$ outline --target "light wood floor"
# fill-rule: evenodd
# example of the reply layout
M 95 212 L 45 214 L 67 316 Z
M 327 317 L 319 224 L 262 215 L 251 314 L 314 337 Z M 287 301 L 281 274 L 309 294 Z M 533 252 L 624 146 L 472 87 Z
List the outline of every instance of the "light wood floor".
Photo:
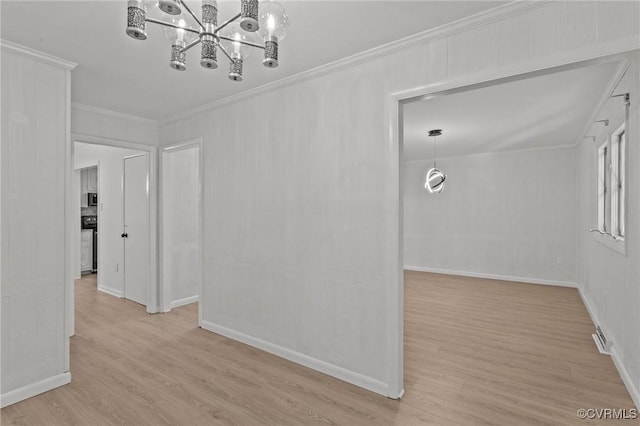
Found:
M 76 281 L 76 334 L 71 341 L 71 384 L 2 409 L 1 425 L 106 425 L 119 424 L 142 425 L 307 425 L 503 425 L 638 424 L 638 421 L 580 421 L 575 414 L 579 408 L 633 408 L 632 402 L 609 357 L 598 354 L 590 335 L 594 327 L 575 289 L 409 272 L 405 273 L 405 397 L 400 401 L 391 400 L 198 328 L 196 304 L 178 308 L 167 314 L 148 316 L 141 305 L 97 292 L 94 275 Z

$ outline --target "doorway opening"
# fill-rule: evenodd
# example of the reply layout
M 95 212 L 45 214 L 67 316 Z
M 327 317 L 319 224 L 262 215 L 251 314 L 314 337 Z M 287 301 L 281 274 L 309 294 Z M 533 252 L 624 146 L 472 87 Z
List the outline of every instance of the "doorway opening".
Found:
M 77 279 L 81 275 L 98 273 L 98 210 L 99 188 L 98 175 L 99 177 L 99 162 L 95 166 L 79 168 L 74 169 L 73 182 L 74 187 L 79 187 L 79 192 L 80 196 L 75 199 L 79 203 L 80 217 L 80 253 L 75 255 L 75 274 Z
M 198 321 L 200 325 L 201 315 L 200 296 L 202 292 L 202 237 L 203 221 L 202 188 L 202 140 L 198 139 L 162 148 L 161 155 L 161 236 L 160 242 L 162 289 L 161 307 L 163 312 L 189 305 L 191 310 L 196 303 L 198 307 Z
M 81 283 L 95 286 L 95 290 L 120 298 L 127 298 L 143 305 L 148 313 L 157 312 L 158 300 L 156 249 L 156 210 L 154 206 L 157 195 L 154 163 L 157 156 L 156 148 L 124 142 L 86 136 L 74 135 L 72 145 L 71 188 L 70 194 L 69 221 L 72 225 L 70 239 L 74 279 L 82 278 Z M 75 324 L 75 304 L 73 298 L 76 283 L 71 282 L 69 291 L 70 295 L 67 311 L 70 336 L 74 334 Z M 129 215 L 135 223 L 125 223 L 125 211 L 136 212 L 134 216 Z M 131 179 L 125 180 L 126 157 L 131 159 L 128 174 Z M 126 201 L 125 192 L 127 182 L 130 189 L 130 199 Z M 134 244 L 134 249 L 125 250 L 126 246 Z M 132 160 L 139 157 L 139 161 Z
M 508 237 L 522 237 L 528 245 L 545 232 L 553 232 L 558 219 L 556 211 L 552 208 L 538 220 L 539 231 L 523 237 L 522 231 L 533 223 L 513 223 L 513 216 L 482 223 L 473 209 L 480 204 L 491 204 L 489 198 L 502 187 L 501 183 L 513 184 L 516 177 L 522 181 L 514 191 L 521 194 L 507 202 L 492 204 L 497 209 L 526 208 L 525 197 L 541 198 L 542 202 L 556 192 L 544 190 L 535 179 L 550 179 L 552 185 L 573 185 L 573 197 L 561 201 L 574 203 L 579 191 L 585 193 L 576 182 L 585 175 L 576 173 L 576 155 L 585 155 L 578 150 L 591 128 L 600 119 L 597 115 L 607 101 L 615 89 L 626 90 L 617 86 L 629 63 L 631 53 L 623 52 L 594 59 L 545 67 L 533 65 L 527 73 L 519 66 L 514 73 L 488 74 L 473 81 L 453 82 L 421 88 L 393 95 L 389 106 L 391 111 L 390 132 L 392 145 L 398 147 L 397 167 L 398 175 L 397 221 L 395 225 L 397 247 L 397 285 L 392 289 L 393 315 L 398 314 L 399 321 L 392 325 L 391 336 L 400 344 L 393 348 L 392 357 L 400 367 L 395 367 L 389 381 L 402 392 L 404 347 L 404 270 L 463 275 L 513 281 L 527 281 L 532 283 L 576 287 L 578 262 L 563 254 L 548 252 L 565 248 L 560 244 L 535 249 L 542 255 L 520 254 L 520 261 L 509 258 L 519 253 L 516 249 L 502 251 L 491 239 L 505 231 Z M 512 123 L 467 130 L 475 117 L 465 119 L 460 115 L 474 100 L 453 107 L 446 102 L 487 89 L 518 98 L 508 85 L 584 72 L 591 73 L 589 82 L 583 87 L 573 87 L 578 81 L 571 77 L 555 89 L 555 102 L 537 102 L 525 97 L 526 102 L 518 107 L 508 106 L 515 114 L 524 111 L 523 118 L 534 116 L 538 120 L 513 131 L 501 132 Z M 441 194 L 430 194 L 424 187 L 426 174 L 433 165 L 432 148 L 427 136 L 430 129 L 443 129 L 443 137 L 438 140 L 438 166 L 447 176 L 447 185 Z M 583 232 L 591 225 L 573 215 L 564 236 L 568 244 L 576 245 L 576 232 Z M 550 142 L 550 126 L 561 126 L 563 131 L 572 128 L 561 145 L 545 146 L 541 142 Z M 474 242 L 486 242 L 481 249 L 463 241 L 463 226 L 469 226 L 469 231 L 481 234 Z M 549 263 L 540 274 L 554 272 L 555 276 L 530 276 L 528 268 L 533 270 L 540 259 Z M 423 117 L 425 121 L 417 130 L 422 132 L 421 144 L 417 144 L 416 130 L 408 122 L 413 117 Z M 480 118 L 493 106 L 479 101 L 475 105 L 475 114 Z M 466 142 L 470 145 L 477 143 L 485 146 L 474 152 L 464 152 Z M 501 166 L 485 167 L 488 159 L 502 161 Z M 430 104 L 437 107 L 430 111 L 420 110 L 419 104 Z M 563 122 L 571 117 L 581 109 L 583 114 L 573 122 Z M 552 109 L 566 101 L 571 102 L 572 111 L 566 103 L 561 112 Z M 540 192 L 527 193 L 526 182 L 532 187 L 541 187 Z M 563 166 L 552 171 L 547 158 Z M 450 117 L 438 117 L 439 113 L 450 107 Z M 538 139 L 536 144 L 527 147 L 527 138 Z M 508 140 L 517 145 L 511 148 L 499 143 Z M 481 270 L 492 261 L 498 262 L 491 269 Z M 445 303 L 453 303 L 456 293 L 451 291 L 451 298 Z M 525 161 L 533 162 L 526 171 L 523 166 Z M 499 120 L 508 121 L 506 112 Z M 522 246 L 521 253 L 532 248 Z M 468 267 L 460 264 L 466 258 Z M 435 117 L 440 122 L 428 122 Z

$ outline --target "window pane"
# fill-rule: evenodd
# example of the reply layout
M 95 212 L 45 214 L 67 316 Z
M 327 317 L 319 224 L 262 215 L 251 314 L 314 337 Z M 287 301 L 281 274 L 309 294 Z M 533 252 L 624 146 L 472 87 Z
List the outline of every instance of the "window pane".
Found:
M 598 179 L 597 183 L 598 195 L 597 202 L 598 200 L 598 229 L 602 231 L 606 231 L 605 218 L 605 205 L 606 183 L 605 179 L 606 173 L 606 154 L 607 148 L 606 142 L 598 149 Z
M 617 213 L 618 213 L 617 221 L 618 225 L 617 234 L 619 236 L 624 237 L 625 233 L 625 171 L 626 163 L 625 165 L 626 142 L 625 133 L 624 131 L 619 135 L 618 142 L 618 195 L 617 199 L 618 203 Z
M 603 231 L 609 232 L 610 228 L 611 220 L 611 164 L 610 155 L 608 147 L 605 147 L 603 155 L 604 167 L 603 185 L 604 197 L 604 212 Z

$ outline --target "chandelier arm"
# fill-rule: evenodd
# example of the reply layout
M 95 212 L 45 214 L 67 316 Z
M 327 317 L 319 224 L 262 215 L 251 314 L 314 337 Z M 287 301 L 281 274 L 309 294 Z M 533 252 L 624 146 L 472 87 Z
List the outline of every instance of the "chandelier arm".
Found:
M 201 40 L 200 38 L 196 38 L 188 44 L 183 48 L 181 49 L 181 53 L 185 52 L 195 46 L 201 42 Z
M 196 34 L 200 35 L 200 31 L 187 27 L 182 27 L 178 25 L 173 24 L 159 20 L 152 18 L 146 17 L 145 21 L 173 28 L 180 30 L 182 30 Z
M 201 21 L 200 20 L 196 15 L 188 6 L 185 1 L 179 0 L 180 3 L 185 9 L 192 17 L 195 20 L 202 30 L 205 30 L 205 28 Z
M 220 49 L 225 55 L 233 64 L 234 60 L 226 49 L 222 44 L 218 44 L 218 46 Z
M 241 13 L 238 13 L 238 14 L 227 20 L 217 27 L 214 33 L 217 35 L 222 29 L 239 18 L 241 17 Z
M 263 49 L 264 51 L 265 47 L 266 46 L 259 44 L 241 40 L 238 40 L 231 38 L 223 36 L 219 36 L 220 39 L 228 41 L 245 45 L 253 47 Z

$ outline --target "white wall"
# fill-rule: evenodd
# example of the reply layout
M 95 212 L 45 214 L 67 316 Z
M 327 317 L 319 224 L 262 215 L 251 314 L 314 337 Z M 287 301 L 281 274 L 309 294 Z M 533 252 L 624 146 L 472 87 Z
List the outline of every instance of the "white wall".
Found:
M 156 121 L 97 108 L 76 104 L 72 104 L 71 111 L 71 132 L 75 134 L 91 136 L 146 145 L 157 146 L 159 142 L 158 127 Z
M 171 308 L 197 301 L 199 291 L 200 251 L 199 246 L 200 232 L 200 172 L 199 167 L 200 155 L 198 146 L 191 147 L 162 153 L 162 213 L 163 245 L 162 278 L 166 287 L 171 291 L 169 304 Z
M 576 285 L 576 238 L 575 234 L 576 200 L 576 164 L 574 148 L 563 148 L 481 154 L 439 159 L 438 166 L 447 176 L 444 191 L 439 194 L 430 194 L 424 188 L 425 174 L 433 165 L 433 160 L 404 162 L 404 264 L 411 269 L 427 269 L 453 273 L 467 273 L 479 275 L 493 275 L 515 279 Z
M 637 55 L 636 59 L 615 93 L 631 92 L 631 105 L 627 135 L 627 191 L 626 254 L 621 254 L 599 242 L 597 234 L 586 232 L 590 228 L 597 228 L 597 150 L 608 133 L 616 130 L 623 120 L 619 115 L 623 106 L 622 98 L 613 98 L 608 101 L 599 117 L 612 119 L 608 128 L 598 124 L 589 130 L 588 134 L 598 136 L 594 144 L 589 138 L 580 145 L 578 155 L 579 197 L 577 230 L 579 253 L 579 284 L 582 295 L 595 323 L 600 325 L 609 339 L 613 342 L 612 355 L 618 366 L 636 404 L 640 409 L 640 183 L 640 76 Z
M 394 50 L 377 50 L 374 54 L 351 62 L 346 66 L 317 72 L 188 116 L 165 123 L 161 128 L 161 144 L 204 137 L 204 289 L 201 299 L 204 327 L 273 352 L 380 393 L 396 397 L 393 369 L 402 371 L 390 357 L 395 348 L 390 323 L 400 319 L 389 317 L 394 268 L 394 232 L 388 228 L 393 224 L 399 190 L 394 184 L 397 151 L 389 143 L 387 100 L 392 92 L 443 82 L 545 58 L 555 64 L 584 58 L 586 49 L 598 45 L 602 54 L 611 49 L 606 43 L 617 40 L 638 44 L 638 2 L 549 2 L 460 30 L 454 29 Z
M 123 198 L 122 187 L 123 157 L 144 153 L 143 151 L 77 142 L 74 145 L 74 169 L 79 169 L 98 164 L 99 205 L 98 210 L 98 289 L 121 297 L 124 287 L 124 246 L 120 235 L 123 231 Z M 76 189 L 79 198 L 79 185 Z M 79 234 L 76 243 L 80 244 Z M 78 209 L 78 224 L 80 213 Z
M 69 75 L 72 64 L 3 43 L 1 62 L 1 124 L 2 134 L 1 155 L 2 181 L 1 250 L 0 309 L 1 323 L 0 406 L 5 406 L 69 382 L 69 342 L 65 323 L 66 283 L 71 278 L 70 263 L 66 264 L 65 229 L 65 197 L 69 112 Z

